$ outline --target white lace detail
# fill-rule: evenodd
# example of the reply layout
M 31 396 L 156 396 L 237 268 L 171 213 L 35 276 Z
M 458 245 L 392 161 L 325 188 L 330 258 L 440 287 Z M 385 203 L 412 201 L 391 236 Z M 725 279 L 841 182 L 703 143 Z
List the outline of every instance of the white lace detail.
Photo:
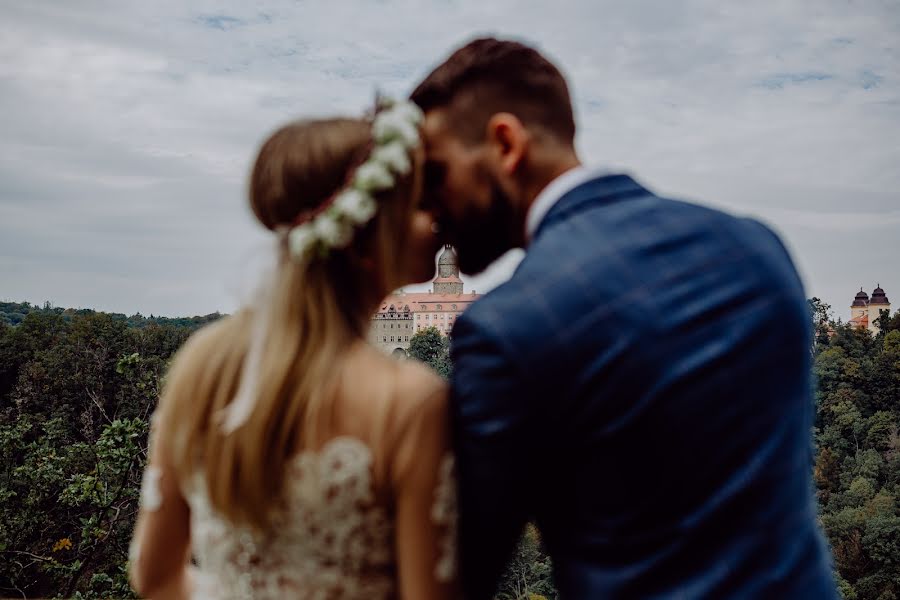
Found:
M 131 564 L 129 570 L 133 569 L 135 564 L 137 563 L 140 558 L 141 553 L 140 550 L 137 537 L 133 536 L 129 544 L 128 555 L 128 559 Z
M 319 600 L 357 599 L 377 600 L 395 597 L 394 519 L 375 499 L 372 484 L 372 453 L 364 443 L 355 438 L 341 437 L 332 440 L 317 452 L 302 452 L 291 462 L 287 473 L 286 510 L 277 517 L 277 526 L 264 536 L 257 535 L 226 520 L 211 508 L 202 474 L 197 474 L 191 487 L 185 494 L 191 509 L 191 541 L 198 566 L 194 583 L 194 598 L 305 598 Z
M 150 511 L 156 511 L 162 506 L 162 495 L 159 483 L 163 474 L 159 468 L 152 466 L 148 466 L 143 473 L 140 494 L 140 507 L 145 510 Z
M 162 506 L 162 494 L 159 485 L 162 473 L 159 468 L 152 466 L 148 466 L 143 473 L 139 499 L 139 505 L 142 510 L 151 511 L 156 511 Z M 132 564 L 137 562 L 140 557 L 140 551 L 137 537 L 132 536 L 129 546 L 129 560 Z
M 457 489 L 455 471 L 455 460 L 453 455 L 448 454 L 443 459 L 439 468 L 438 479 L 431 516 L 435 524 L 443 528 L 439 539 L 440 551 L 439 558 L 435 566 L 435 578 L 441 582 L 449 582 L 455 578 L 457 570 Z

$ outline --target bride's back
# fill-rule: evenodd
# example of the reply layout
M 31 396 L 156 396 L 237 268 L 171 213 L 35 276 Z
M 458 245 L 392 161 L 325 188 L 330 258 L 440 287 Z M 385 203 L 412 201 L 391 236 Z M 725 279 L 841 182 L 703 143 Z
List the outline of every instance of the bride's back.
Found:
M 163 493 L 172 494 L 188 516 L 190 548 L 197 564 L 195 591 L 199 597 L 340 598 L 441 597 L 452 577 L 454 516 L 444 382 L 423 366 L 386 357 L 364 342 L 372 314 L 384 296 L 404 282 L 413 207 L 419 193 L 422 157 L 413 120 L 417 109 L 399 106 L 380 123 L 348 119 L 302 122 L 283 127 L 264 142 L 251 177 L 250 204 L 260 221 L 279 236 L 277 267 L 255 303 L 195 334 L 179 352 L 168 375 L 151 441 L 150 473 L 160 471 Z
M 317 425 L 309 427 L 310 437 L 301 436 L 284 465 L 282 496 L 267 525 L 261 529 L 235 522 L 214 508 L 209 495 L 207 473 L 201 458 L 182 488 L 191 511 L 191 541 L 197 568 L 195 588 L 199 597 L 254 597 L 391 598 L 397 595 L 397 495 L 403 493 L 401 478 L 414 460 L 424 460 L 439 472 L 430 500 L 437 519 L 434 524 L 450 536 L 448 519 L 453 501 L 443 416 L 446 396 L 444 383 L 425 367 L 412 361 L 399 362 L 360 342 L 351 346 L 335 367 L 336 374 L 332 397 L 324 405 Z M 225 322 L 197 335 L 189 351 L 208 357 L 223 342 L 231 323 Z M 437 557 L 435 568 L 452 559 L 452 542 L 442 542 L 446 553 Z M 443 456 L 428 451 L 429 447 L 445 448 Z

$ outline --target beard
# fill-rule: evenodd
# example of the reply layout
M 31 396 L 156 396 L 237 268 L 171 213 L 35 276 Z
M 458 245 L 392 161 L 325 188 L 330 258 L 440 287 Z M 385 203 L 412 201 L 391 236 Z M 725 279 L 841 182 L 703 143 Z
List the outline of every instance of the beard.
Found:
M 493 262 L 512 248 L 521 246 L 524 241 L 522 220 L 509 198 L 498 185 L 492 183 L 490 205 L 486 211 L 470 211 L 461 222 L 452 224 L 454 246 L 457 252 L 458 264 L 461 271 L 468 275 L 474 275 L 482 272 Z

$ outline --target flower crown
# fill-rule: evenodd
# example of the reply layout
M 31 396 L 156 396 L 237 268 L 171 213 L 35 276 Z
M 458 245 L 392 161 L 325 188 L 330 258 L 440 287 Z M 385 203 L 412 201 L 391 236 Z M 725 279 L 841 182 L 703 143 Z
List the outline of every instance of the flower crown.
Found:
M 379 99 L 379 109 L 372 122 L 372 133 L 374 147 L 368 157 L 352 174 L 347 185 L 330 197 L 310 215 L 303 215 L 287 232 L 288 249 L 292 258 L 302 260 L 317 251 L 320 256 L 326 255 L 331 248 L 347 248 L 356 230 L 370 222 L 377 210 L 374 194 L 395 187 L 396 177 L 408 174 L 412 167 L 408 152 L 418 146 L 420 142 L 418 127 L 423 118 L 423 112 L 413 103 L 408 101 L 396 102 L 385 99 Z

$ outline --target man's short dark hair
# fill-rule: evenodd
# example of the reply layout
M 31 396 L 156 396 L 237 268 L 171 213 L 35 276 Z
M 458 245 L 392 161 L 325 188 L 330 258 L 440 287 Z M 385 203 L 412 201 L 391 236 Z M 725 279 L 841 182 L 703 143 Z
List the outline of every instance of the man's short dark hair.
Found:
M 499 112 L 508 112 L 515 115 L 527 127 L 538 130 L 569 146 L 574 144 L 575 126 L 570 96 L 566 82 L 559 70 L 536 50 L 518 42 L 485 38 L 475 40 L 458 49 L 429 75 L 412 93 L 411 99 L 426 112 L 438 108 L 446 108 L 455 132 L 467 143 L 477 143 L 483 139 L 487 123 L 491 116 Z

